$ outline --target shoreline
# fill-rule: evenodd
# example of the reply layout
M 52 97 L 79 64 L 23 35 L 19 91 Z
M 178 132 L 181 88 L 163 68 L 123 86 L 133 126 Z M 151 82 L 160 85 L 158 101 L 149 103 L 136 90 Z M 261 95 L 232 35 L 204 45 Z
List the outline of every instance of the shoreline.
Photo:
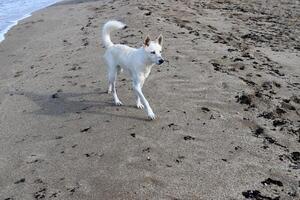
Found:
M 10 29 L 18 24 L 18 22 L 22 20 L 31 16 L 31 14 L 25 14 L 24 16 L 17 20 L 13 22 L 12 23 L 11 25 L 6 28 L 2 31 L 0 33 L 0 43 L 5 39 L 5 35 Z
M 279 0 L 272 1 L 268 6 L 261 4 L 262 0 L 251 2 L 232 1 L 228 3 L 215 0 L 207 2 L 158 0 L 154 2 L 126 1 L 79 1 L 60 2 L 37 11 L 10 29 L 0 47 L 0 199 L 21 200 L 40 199 L 88 200 L 111 199 L 204 199 L 281 199 L 292 200 L 299 197 L 300 141 L 300 91 L 299 72 L 300 53 L 297 49 L 299 26 L 291 26 L 289 22 L 299 18 L 298 8 L 291 9 L 292 5 L 280 4 Z M 112 96 L 107 93 L 106 66 L 102 58 L 104 51 L 101 40 L 101 27 L 108 19 L 117 19 L 127 24 L 129 28 L 111 34 L 112 41 L 135 47 L 141 46 L 147 34 L 154 40 L 161 32 L 164 36 L 163 55 L 167 62 L 153 68 L 143 88 L 144 93 L 159 119 L 148 121 L 144 111 L 136 108 L 130 78 L 125 74 L 120 74 L 117 84 L 118 95 L 124 106 L 117 107 L 112 104 Z
M 4 30 L 0 31 L 0 43 L 5 39 L 5 35 L 11 28 L 15 26 L 21 21 L 24 19 L 29 17 L 32 16 L 33 13 L 43 9 L 45 9 L 50 6 L 54 5 L 58 3 L 61 3 L 59 2 L 64 0 L 56 0 L 55 2 L 49 3 L 45 5 L 44 5 L 41 7 L 33 9 L 33 7 L 30 13 L 26 13 L 22 16 L 17 19 L 8 22 L 10 25 L 7 26 Z

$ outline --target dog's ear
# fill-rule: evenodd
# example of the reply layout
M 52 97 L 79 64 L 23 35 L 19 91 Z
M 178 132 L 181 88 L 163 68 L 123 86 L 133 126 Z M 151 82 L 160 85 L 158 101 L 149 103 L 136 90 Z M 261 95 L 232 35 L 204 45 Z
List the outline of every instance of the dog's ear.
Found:
M 151 40 L 150 39 L 149 35 L 148 34 L 144 41 L 144 46 L 149 46 Z
M 163 42 L 163 36 L 160 34 L 156 40 L 157 40 L 158 44 L 162 46 Z

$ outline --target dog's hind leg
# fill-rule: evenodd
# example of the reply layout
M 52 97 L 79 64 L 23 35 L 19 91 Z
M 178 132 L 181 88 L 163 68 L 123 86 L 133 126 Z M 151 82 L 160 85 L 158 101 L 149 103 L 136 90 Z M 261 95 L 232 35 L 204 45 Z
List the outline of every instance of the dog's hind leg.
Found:
M 112 91 L 112 82 L 110 82 L 110 80 L 111 78 L 114 65 L 114 62 L 113 64 L 111 56 L 110 54 L 106 52 L 104 56 L 104 58 L 106 62 L 107 66 L 108 82 L 109 84 L 107 92 L 109 95 Z
M 112 72 L 111 70 L 111 73 L 109 75 L 109 83 L 112 89 L 112 92 L 114 100 L 115 105 L 120 106 L 124 104 L 119 100 L 119 99 L 117 95 L 116 87 L 117 71 L 116 66 Z
M 108 89 L 107 92 L 109 95 L 112 91 L 112 84 L 109 83 Z
M 111 92 L 112 94 L 113 86 L 112 82 L 109 82 L 108 91 L 106 91 L 110 94 Z M 122 71 L 123 73 L 123 69 L 119 66 L 116 66 L 117 70 L 117 75 L 121 73 Z
M 115 105 L 119 106 L 124 104 L 120 101 L 117 95 L 116 87 L 117 71 L 118 70 L 117 65 L 116 65 L 112 62 L 107 62 L 108 64 L 108 80 L 109 84 L 108 93 L 110 93 L 112 92 L 114 100 Z

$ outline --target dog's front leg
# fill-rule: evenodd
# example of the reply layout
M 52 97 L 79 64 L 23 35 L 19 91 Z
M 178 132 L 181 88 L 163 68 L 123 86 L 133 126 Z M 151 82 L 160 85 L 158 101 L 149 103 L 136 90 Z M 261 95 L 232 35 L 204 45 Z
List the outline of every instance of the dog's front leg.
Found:
M 141 102 L 140 98 L 139 98 L 138 94 L 136 94 L 137 98 L 136 103 L 137 108 L 142 109 L 144 108 L 144 106 Z
M 139 95 L 136 93 L 136 99 L 137 97 L 136 102 L 136 104 L 137 108 L 142 109 L 144 109 L 144 106 L 141 102 Z M 144 82 L 144 80 L 141 80 L 140 84 L 141 90 L 142 90 Z
M 153 120 L 156 117 L 146 98 L 144 96 L 142 92 L 141 85 L 140 83 L 133 83 L 133 87 L 136 94 L 139 98 L 141 102 L 144 106 L 146 110 L 148 117 Z

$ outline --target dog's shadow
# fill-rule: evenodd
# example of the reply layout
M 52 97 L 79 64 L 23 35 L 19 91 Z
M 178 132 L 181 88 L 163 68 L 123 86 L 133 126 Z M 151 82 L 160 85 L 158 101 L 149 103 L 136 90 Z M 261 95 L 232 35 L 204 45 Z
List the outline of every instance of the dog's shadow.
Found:
M 128 118 L 138 120 L 147 121 L 147 118 L 142 118 L 134 116 L 125 115 L 106 112 L 104 108 L 112 107 L 116 106 L 110 101 L 101 101 L 101 95 L 108 95 L 107 92 L 102 92 L 94 91 L 96 92 L 82 93 L 71 93 L 59 92 L 54 95 L 44 94 L 39 94 L 31 92 L 23 92 L 22 94 L 28 99 L 32 101 L 39 106 L 39 109 L 31 112 L 27 112 L 27 113 L 39 115 L 54 115 L 52 116 L 67 115 L 72 113 L 76 113 L 78 114 L 83 113 L 87 113 L 112 116 L 123 118 Z M 99 100 L 93 101 L 95 100 L 88 100 L 84 97 L 88 97 L 91 95 L 95 95 L 99 97 Z M 129 109 L 138 109 L 130 105 L 125 107 Z

